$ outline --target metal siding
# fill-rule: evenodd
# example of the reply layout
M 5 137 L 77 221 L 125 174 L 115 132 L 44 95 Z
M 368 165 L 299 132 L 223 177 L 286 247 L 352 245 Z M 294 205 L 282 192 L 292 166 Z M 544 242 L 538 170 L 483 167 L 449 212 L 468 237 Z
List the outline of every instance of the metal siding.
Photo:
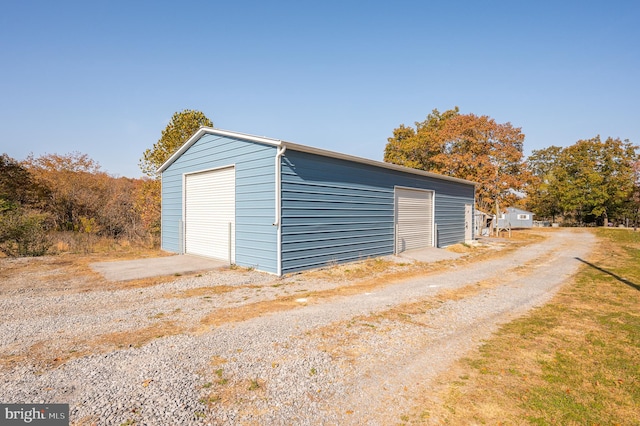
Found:
M 464 204 L 474 203 L 474 190 L 473 185 L 420 176 L 349 161 L 296 151 L 288 150 L 282 160 L 282 272 L 285 273 L 322 266 L 333 263 L 392 254 L 394 247 L 394 186 L 401 186 L 434 191 L 434 214 L 438 232 L 437 245 L 442 247 L 464 241 Z
M 162 249 L 180 254 L 180 230 L 183 212 L 182 208 L 183 190 L 182 185 L 183 174 L 234 164 L 236 176 L 236 195 L 235 263 L 241 266 L 251 267 L 268 272 L 276 273 L 276 227 L 272 226 L 275 216 L 275 178 L 274 159 L 276 151 L 275 147 L 238 139 L 207 134 L 203 136 L 169 166 L 162 174 Z
M 437 201 L 435 205 L 437 229 L 437 247 L 445 247 L 457 243 L 464 242 L 464 223 L 465 219 L 464 212 L 464 203 L 473 202 L 473 198 L 467 198 L 457 195 L 447 195 L 436 192 Z
M 505 214 L 505 219 L 498 218 L 498 227 L 505 228 L 508 224 L 512 228 L 531 228 L 533 225 L 533 218 L 534 214 L 531 212 L 511 207 L 507 208 L 507 212 Z M 529 215 L 529 219 L 523 220 L 518 219 L 518 215 L 523 214 Z
M 362 174 L 366 167 L 358 164 L 294 151 L 286 151 L 282 164 L 282 249 L 283 273 L 322 266 L 332 263 L 359 259 L 391 253 L 393 249 L 393 189 L 383 184 L 384 173 L 376 173 L 375 167 L 370 174 Z

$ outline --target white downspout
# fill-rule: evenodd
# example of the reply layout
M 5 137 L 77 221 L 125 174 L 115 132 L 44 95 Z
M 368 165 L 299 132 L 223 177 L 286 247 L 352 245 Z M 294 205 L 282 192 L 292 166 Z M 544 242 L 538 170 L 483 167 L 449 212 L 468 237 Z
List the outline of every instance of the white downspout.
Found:
M 286 150 L 286 146 L 283 144 L 279 148 L 275 157 L 275 219 L 273 225 L 277 227 L 277 268 L 277 276 L 282 276 L 282 246 L 281 211 L 281 158 L 284 154 Z

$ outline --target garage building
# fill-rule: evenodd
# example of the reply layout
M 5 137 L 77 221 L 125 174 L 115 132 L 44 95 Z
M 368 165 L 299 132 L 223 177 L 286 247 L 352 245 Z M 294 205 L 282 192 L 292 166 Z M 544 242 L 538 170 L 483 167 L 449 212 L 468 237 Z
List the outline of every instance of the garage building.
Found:
M 158 169 L 162 180 L 162 249 L 170 252 L 192 254 L 226 260 L 234 264 L 280 275 L 330 264 L 392 254 L 421 247 L 443 247 L 473 238 L 473 211 L 475 187 L 473 182 L 269 138 L 203 127 Z

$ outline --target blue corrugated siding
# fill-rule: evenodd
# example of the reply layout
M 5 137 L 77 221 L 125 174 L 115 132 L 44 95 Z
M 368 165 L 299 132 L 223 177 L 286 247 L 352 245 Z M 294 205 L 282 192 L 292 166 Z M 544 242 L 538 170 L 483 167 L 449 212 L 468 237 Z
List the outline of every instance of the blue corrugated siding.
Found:
M 273 225 L 275 210 L 275 177 L 274 160 L 276 152 L 275 147 L 237 139 L 208 134 L 202 137 L 162 173 L 162 249 L 169 251 L 179 253 L 181 248 L 180 224 L 182 220 L 183 184 L 183 174 L 208 169 L 230 165 L 235 165 L 236 186 L 236 226 L 235 232 L 236 254 L 236 264 L 277 274 L 277 263 L 276 246 L 277 242 L 276 229 Z
M 437 245 L 442 247 L 464 241 L 464 204 L 473 204 L 474 189 L 471 185 L 425 177 L 327 157 L 288 150 L 282 162 L 282 272 L 286 273 L 325 265 L 334 262 L 342 262 L 377 256 L 392 254 L 394 241 L 394 186 L 402 186 L 435 190 L 435 220 L 438 231 Z

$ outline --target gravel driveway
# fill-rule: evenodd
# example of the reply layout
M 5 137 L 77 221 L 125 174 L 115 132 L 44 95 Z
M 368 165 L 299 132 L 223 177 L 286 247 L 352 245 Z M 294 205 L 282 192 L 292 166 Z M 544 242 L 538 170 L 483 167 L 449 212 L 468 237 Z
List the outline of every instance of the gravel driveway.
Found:
M 1 381 L 0 400 L 4 403 L 70 403 L 72 424 L 141 425 L 260 424 L 395 424 L 413 406 L 416 392 L 428 392 L 434 377 L 485 339 L 500 325 L 547 301 L 581 264 L 576 258 L 586 258 L 596 240 L 592 233 L 574 228 L 545 233 L 548 239 L 481 262 L 451 261 L 445 270 L 375 287 L 372 291 L 350 292 L 348 296 L 313 297 L 324 290 L 341 288 L 345 283 L 309 279 L 304 273 L 283 279 L 249 270 L 211 273 L 144 288 L 46 294 L 24 288 L 0 292 Z M 295 307 L 280 307 L 251 318 L 251 310 L 282 297 L 303 294 Z M 248 320 L 210 321 L 217 313 L 245 307 Z M 148 333 L 161 335 L 130 346 L 118 343 Z

